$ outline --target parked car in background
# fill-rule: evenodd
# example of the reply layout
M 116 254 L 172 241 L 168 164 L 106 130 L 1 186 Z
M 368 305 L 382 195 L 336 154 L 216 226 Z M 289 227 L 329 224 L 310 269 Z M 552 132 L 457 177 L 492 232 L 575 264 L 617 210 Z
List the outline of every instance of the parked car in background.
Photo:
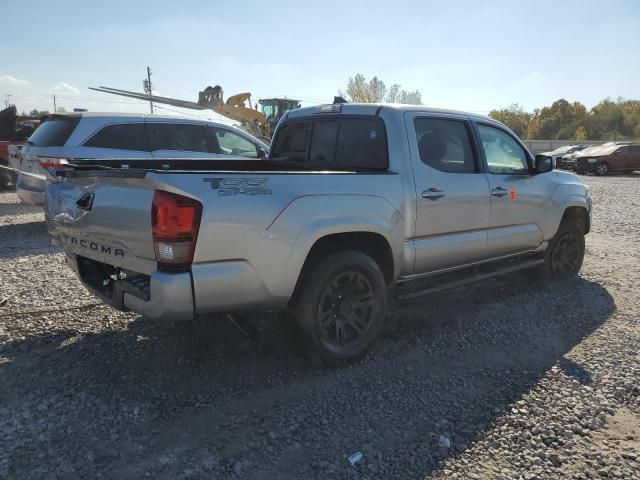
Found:
M 629 173 L 640 169 L 640 144 L 614 144 L 582 156 L 578 157 L 575 169 L 578 174 L 592 173 L 602 176 L 611 173 Z
M 585 144 L 586 145 L 570 145 L 562 146 L 552 151 L 541 153 L 544 155 L 550 156 L 552 159 L 554 167 L 558 168 L 561 167 L 561 163 L 563 156 L 577 152 L 583 150 L 589 146 Z
M 0 138 L 0 190 L 14 186 L 16 182 L 16 172 L 6 167 L 11 167 L 12 154 L 15 154 L 34 131 L 40 123 L 38 120 L 25 120 L 17 123 L 14 130 Z
M 91 163 L 91 159 L 129 159 L 132 166 L 138 161 L 149 160 L 155 158 L 217 158 L 234 157 L 263 158 L 269 153 L 268 145 L 238 128 L 208 121 L 156 115 L 90 113 L 51 114 L 28 140 L 11 165 L 18 173 L 16 185 L 17 194 L 23 202 L 34 205 L 43 205 L 46 180 L 53 178 L 51 169 L 62 169 L 65 164 L 72 163 L 76 164 Z
M 604 144 L 598 145 L 589 146 L 583 150 L 577 151 L 570 153 L 565 154 L 562 158 L 559 166 L 564 169 L 571 170 L 575 170 L 576 160 L 581 156 L 590 154 L 596 152 L 602 148 L 610 146 L 615 144 L 615 142 L 609 142 Z

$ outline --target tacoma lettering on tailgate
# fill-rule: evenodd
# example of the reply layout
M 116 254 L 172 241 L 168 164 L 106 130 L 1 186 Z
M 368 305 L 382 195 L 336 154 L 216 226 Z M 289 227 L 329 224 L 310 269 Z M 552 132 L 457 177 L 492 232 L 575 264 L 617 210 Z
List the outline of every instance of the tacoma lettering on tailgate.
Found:
M 104 254 L 111 255 L 117 257 L 119 256 L 124 258 L 124 250 L 119 248 L 115 248 L 110 246 L 103 245 L 93 241 L 89 241 L 84 239 L 79 239 L 73 236 L 62 234 L 61 233 L 61 237 L 64 243 L 69 245 L 78 246 L 90 250 Z

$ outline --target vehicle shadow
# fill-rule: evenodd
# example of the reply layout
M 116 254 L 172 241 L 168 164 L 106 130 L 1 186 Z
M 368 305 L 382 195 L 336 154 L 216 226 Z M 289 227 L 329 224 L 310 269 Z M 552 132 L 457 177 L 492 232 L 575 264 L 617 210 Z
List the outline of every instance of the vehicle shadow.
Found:
M 61 251 L 61 250 L 51 245 L 45 222 L 42 221 L 38 222 L 17 223 L 2 225 L 0 222 L 0 259 L 12 259 L 34 255 L 38 255 Z
M 40 213 L 43 214 L 43 207 L 39 206 L 32 206 L 27 204 L 21 203 L 0 203 L 0 217 L 5 216 L 12 216 L 26 214 L 36 214 Z
M 252 332 L 222 316 L 187 323 L 160 323 L 141 318 L 129 323 L 122 319 L 97 331 L 57 330 L 8 342 L 0 347 L 1 416 L 12 410 L 44 417 L 44 425 L 33 431 L 26 427 L 13 433 L 17 441 L 10 451 L 9 473 L 18 476 L 46 465 L 64 463 L 78 475 L 90 476 L 98 473 L 114 478 L 141 478 L 150 470 L 155 478 L 178 478 L 186 468 L 199 478 L 235 475 L 237 464 L 246 478 L 346 478 L 349 471 L 345 456 L 361 450 L 365 457 L 358 478 L 426 477 L 445 459 L 464 451 L 515 402 L 532 389 L 554 365 L 584 385 L 592 382 L 590 372 L 564 355 L 610 317 L 616 306 L 603 286 L 580 278 L 561 285 L 532 284 L 524 275 L 513 276 L 437 295 L 393 311 L 393 329 L 367 357 L 351 365 L 330 370 L 314 369 L 294 350 L 296 339 L 274 324 L 272 315 L 254 315 Z M 451 447 L 442 451 L 437 445 L 441 435 L 450 439 Z M 108 318 L 103 307 L 80 314 Z M 29 452 L 42 452 L 36 463 Z

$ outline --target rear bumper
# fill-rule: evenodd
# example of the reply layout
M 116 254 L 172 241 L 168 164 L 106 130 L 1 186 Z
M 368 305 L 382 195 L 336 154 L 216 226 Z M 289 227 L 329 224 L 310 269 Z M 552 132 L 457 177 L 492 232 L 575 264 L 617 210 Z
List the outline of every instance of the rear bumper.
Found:
M 43 207 L 46 187 L 46 180 L 45 176 L 19 172 L 16 184 L 16 192 L 21 201 L 28 204 Z
M 191 274 L 187 272 L 176 273 L 154 272 L 150 276 L 140 275 L 130 279 L 118 280 L 107 288 L 103 286 L 103 281 L 108 279 L 108 275 L 102 274 L 91 268 L 86 266 L 87 259 L 71 254 L 67 254 L 69 263 L 86 288 L 106 303 L 119 310 L 136 312 L 146 317 L 157 320 L 188 320 L 194 318 L 194 306 Z M 108 265 L 88 260 L 94 263 L 108 268 Z
M 133 311 L 151 319 L 157 319 L 188 320 L 193 318 L 194 314 L 193 295 L 190 273 L 170 273 L 156 272 L 150 276 L 149 295 L 148 300 L 136 296 L 127 292 L 123 292 L 123 306 L 128 310 Z
M 163 320 L 189 320 L 196 316 L 220 312 L 272 308 L 279 308 L 287 304 L 288 297 L 274 297 L 265 286 L 249 263 L 242 261 L 231 261 L 194 265 L 190 272 L 169 273 L 156 271 L 149 275 L 145 275 L 129 272 L 126 278 L 114 282 L 109 280 L 114 272 L 114 268 L 106 264 L 67 252 L 67 256 L 70 264 L 86 288 L 105 302 L 119 310 L 135 312 L 152 319 Z

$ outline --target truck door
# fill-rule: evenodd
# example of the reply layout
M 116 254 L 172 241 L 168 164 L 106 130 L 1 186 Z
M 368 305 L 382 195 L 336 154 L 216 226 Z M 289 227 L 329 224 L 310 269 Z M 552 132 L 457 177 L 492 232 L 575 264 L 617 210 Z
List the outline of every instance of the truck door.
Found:
M 487 233 L 490 211 L 488 180 L 481 169 L 478 153 L 472 141 L 472 126 L 466 117 L 454 115 L 431 115 L 407 111 L 405 119 L 409 138 L 416 193 L 416 220 L 414 237 L 415 255 L 414 273 L 419 274 L 475 262 L 486 257 Z
M 540 227 L 548 210 L 545 205 L 544 175 L 533 175 L 529 167 L 530 154 L 508 131 L 493 125 L 476 123 L 480 147 L 490 188 L 490 202 L 491 206 L 490 227 L 488 234 L 488 255 L 495 257 L 536 250 L 545 239 Z

